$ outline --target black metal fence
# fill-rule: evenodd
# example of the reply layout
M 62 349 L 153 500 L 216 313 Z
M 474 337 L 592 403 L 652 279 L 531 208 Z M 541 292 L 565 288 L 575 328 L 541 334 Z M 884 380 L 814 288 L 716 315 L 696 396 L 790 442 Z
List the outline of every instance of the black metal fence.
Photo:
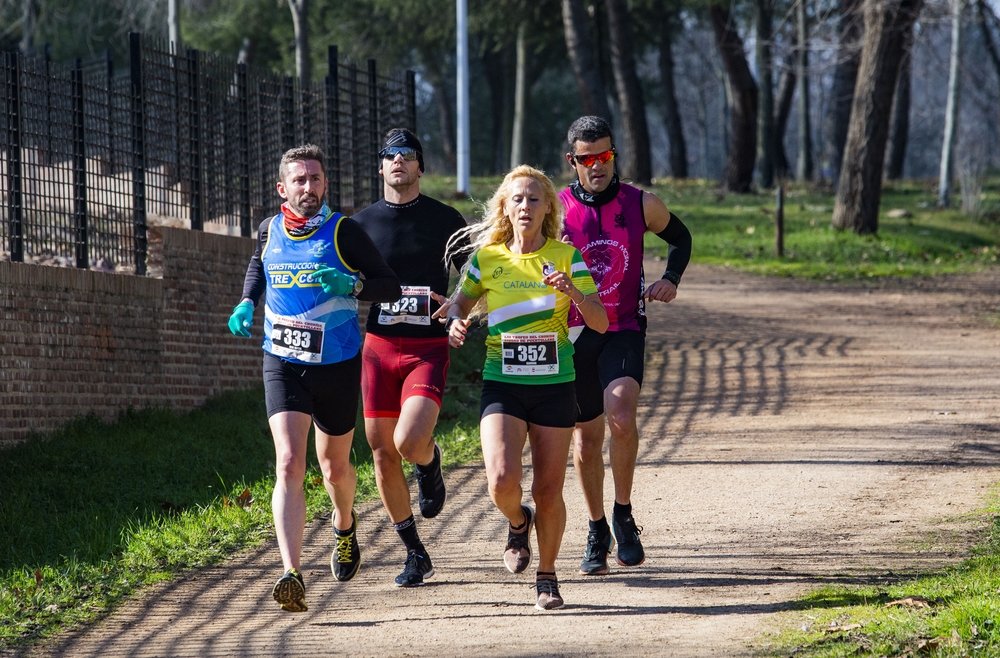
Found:
M 0 259 L 146 274 L 146 227 L 168 225 L 250 236 L 258 223 L 277 209 L 276 170 L 282 151 L 301 143 L 318 143 L 327 154 L 328 202 L 335 209 L 351 212 L 381 198 L 376 156 L 385 131 L 398 126 L 415 130 L 416 116 L 414 73 L 385 77 L 377 73 L 375 59 L 364 68 L 339 62 L 336 47 L 329 49 L 329 74 L 320 86 L 260 71 L 194 50 L 174 55 L 163 43 L 137 33 L 131 33 L 128 68 L 117 69 L 111 55 L 95 60 L 54 65 L 47 57 L 29 58 L 17 53 L 3 53 L 0 108 Z

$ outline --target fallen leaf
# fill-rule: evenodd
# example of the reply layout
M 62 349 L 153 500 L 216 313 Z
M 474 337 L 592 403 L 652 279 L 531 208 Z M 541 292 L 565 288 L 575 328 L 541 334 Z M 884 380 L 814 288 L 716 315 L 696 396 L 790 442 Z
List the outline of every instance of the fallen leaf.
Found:
M 231 503 L 229 499 L 225 496 L 223 496 L 223 506 L 226 507 L 230 507 Z
M 249 488 L 245 488 L 244 492 L 239 495 L 236 500 L 236 504 L 240 506 L 243 509 L 249 509 L 254 501 L 251 495 Z
M 834 625 L 823 629 L 825 633 L 832 633 L 844 631 L 848 631 L 858 629 L 862 627 L 862 625 L 858 623 L 853 623 L 849 624 L 839 625 Z
M 46 605 L 45 610 L 49 612 L 58 612 L 60 607 L 56 604 L 51 604 L 47 606 Z
M 36 569 L 34 573 L 35 583 L 36 581 L 36 587 L 40 587 L 41 584 L 44 578 L 42 573 L 40 569 Z
M 919 607 L 931 607 L 931 601 L 923 597 L 917 596 L 910 597 L 906 597 L 886 603 L 884 607 L 896 606 Z

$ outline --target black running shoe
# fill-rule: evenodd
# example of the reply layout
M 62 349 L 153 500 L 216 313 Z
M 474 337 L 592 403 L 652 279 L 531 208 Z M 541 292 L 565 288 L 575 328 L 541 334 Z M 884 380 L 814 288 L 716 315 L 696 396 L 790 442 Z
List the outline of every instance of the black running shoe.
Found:
M 637 526 L 632 515 L 619 520 L 614 514 L 612 523 L 614 534 L 618 542 L 617 561 L 621 566 L 637 566 L 643 563 L 645 558 L 644 551 L 639 536 L 643 529 Z
M 538 579 L 535 583 L 537 598 L 535 608 L 541 610 L 548 610 L 560 607 L 565 603 L 559 592 L 558 583 L 555 579 Z
M 520 533 L 516 533 L 509 529 L 507 542 L 504 554 L 504 562 L 507 569 L 512 573 L 522 573 L 529 565 L 531 561 L 530 536 L 533 524 L 533 510 L 530 506 L 522 505 L 521 507 L 526 520 L 526 529 Z
M 438 515 L 444 506 L 446 498 L 446 490 L 442 475 L 441 460 L 442 450 L 436 442 L 434 448 L 434 456 L 432 462 L 425 466 L 416 465 L 414 471 L 418 486 L 418 499 L 421 515 L 425 518 L 432 518 Z
M 331 568 L 338 581 L 349 581 L 356 575 L 361 565 L 361 555 L 359 546 L 356 538 L 357 520 L 356 512 L 352 511 L 352 527 L 347 531 L 343 532 L 335 528 L 336 546 L 331 558 Z
M 272 595 L 275 601 L 279 603 L 282 609 L 291 612 L 304 612 L 309 610 L 305 600 L 304 585 L 301 574 L 295 568 L 287 570 L 275 584 L 272 590 Z
M 435 572 L 431 560 L 428 555 L 419 553 L 414 550 L 410 550 L 403 571 L 395 579 L 395 585 L 398 587 L 417 587 L 425 585 L 424 578 L 433 576 Z
M 586 552 L 580 567 L 580 575 L 602 575 L 607 574 L 609 570 L 608 563 L 608 555 L 615 544 L 615 540 L 610 532 L 602 539 L 595 530 L 591 530 L 588 535 Z

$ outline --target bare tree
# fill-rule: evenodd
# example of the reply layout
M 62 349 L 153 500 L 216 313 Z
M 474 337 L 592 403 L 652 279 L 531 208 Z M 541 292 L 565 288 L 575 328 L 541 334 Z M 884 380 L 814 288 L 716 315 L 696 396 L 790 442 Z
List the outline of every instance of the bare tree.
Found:
M 168 0 L 168 36 L 169 42 L 174 53 L 180 55 L 182 46 L 180 33 L 179 0 Z
M 813 172 L 813 163 L 811 143 L 810 105 L 809 61 L 808 56 L 809 40 L 807 16 L 805 0 L 796 0 L 796 29 L 798 45 L 797 57 L 798 101 L 798 151 L 796 175 L 797 180 L 801 182 L 811 180 Z
M 38 14 L 37 0 L 23 0 L 22 36 L 20 44 L 20 50 L 25 53 L 30 52 L 34 46 L 34 42 L 35 32 L 37 28 Z
M 909 120 L 911 97 L 913 29 L 912 25 L 907 34 L 893 105 L 890 122 L 890 129 L 885 171 L 885 179 L 890 180 L 897 180 L 901 178 L 903 173 L 909 130 Z
M 567 51 L 580 94 L 583 108 L 585 114 L 599 116 L 611 120 L 611 113 L 607 98 L 607 94 L 593 50 L 590 45 L 587 14 L 582 0 L 562 0 L 561 3 Z
M 652 177 L 650 142 L 643 95 L 636 69 L 633 47 L 634 38 L 629 10 L 625 0 L 605 0 L 611 46 L 611 61 L 621 114 L 622 132 L 624 136 L 624 174 L 640 184 L 650 184 Z
M 759 86 L 759 108 L 757 126 L 757 167 L 759 186 L 764 189 L 769 189 L 773 186 L 775 154 L 773 64 L 771 47 L 773 35 L 771 0 L 756 0 L 756 17 L 757 27 L 756 50 Z
M 882 171 L 893 94 L 906 39 L 906 33 L 917 19 L 923 0 L 866 0 L 864 9 L 865 19 L 865 37 L 859 68 L 842 168 L 837 191 L 832 223 L 837 229 L 849 229 L 859 234 L 875 234 L 878 229 L 878 210 L 881 193 Z
M 295 39 L 296 59 L 296 72 L 301 84 L 307 85 L 311 83 L 312 76 L 311 61 L 309 48 L 308 21 L 308 0 L 288 0 L 292 15 Z
M 841 0 L 838 33 L 837 57 L 826 120 L 826 154 L 834 184 L 838 184 L 850 117 L 861 52 L 861 42 L 864 24 L 861 0 Z
M 740 193 L 748 192 L 751 187 L 756 154 L 756 141 L 758 101 L 758 89 L 747 62 L 744 45 L 727 7 L 713 3 L 709 9 L 714 35 L 732 94 L 731 117 L 732 135 L 722 185 L 727 190 Z
M 962 24 L 965 4 L 964 0 L 951 0 L 952 10 L 952 32 L 948 90 L 943 141 L 941 154 L 938 199 L 938 207 L 950 207 L 954 174 L 954 150 L 957 137 L 957 128 L 961 90 Z
M 670 152 L 669 156 L 671 175 L 675 178 L 688 178 L 687 152 L 681 116 L 676 95 L 676 88 L 674 72 L 673 39 L 675 27 L 672 13 L 665 16 L 660 26 L 659 63 L 661 85 L 664 97 L 663 118 L 669 142 Z
M 791 172 L 790 166 L 784 146 L 784 137 L 795 91 L 796 83 L 795 51 L 794 46 L 787 55 L 782 65 L 775 105 L 774 116 L 774 133 L 775 155 L 774 167 L 775 175 L 780 178 L 788 178 Z

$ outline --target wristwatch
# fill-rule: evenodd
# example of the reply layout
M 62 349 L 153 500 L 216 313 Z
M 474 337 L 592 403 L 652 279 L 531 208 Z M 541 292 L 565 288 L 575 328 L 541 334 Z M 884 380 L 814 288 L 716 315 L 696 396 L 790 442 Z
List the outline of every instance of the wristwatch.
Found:
M 362 291 L 364 286 L 363 282 L 360 278 L 355 281 L 353 288 L 351 292 L 351 296 L 357 297 Z
M 681 278 L 681 275 L 677 273 L 670 270 L 667 270 L 661 278 L 669 281 L 675 285 L 675 287 L 679 285 L 679 282 Z

